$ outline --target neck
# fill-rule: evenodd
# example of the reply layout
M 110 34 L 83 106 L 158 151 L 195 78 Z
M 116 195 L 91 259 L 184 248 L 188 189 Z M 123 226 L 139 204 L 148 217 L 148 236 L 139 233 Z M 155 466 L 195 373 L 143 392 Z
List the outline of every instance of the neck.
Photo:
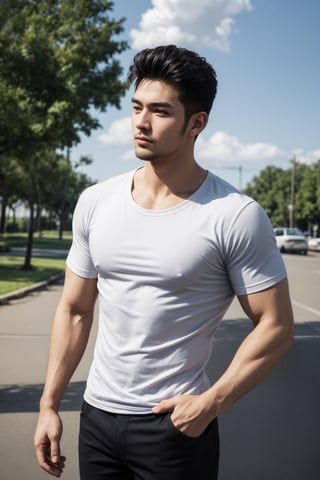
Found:
M 181 162 L 181 165 L 173 164 L 166 164 L 162 165 L 155 162 L 149 162 L 145 165 L 143 174 L 146 182 L 151 190 L 155 192 L 160 191 L 167 191 L 169 195 L 170 193 L 183 196 L 183 195 L 187 195 L 198 188 L 198 184 L 201 184 L 205 175 L 205 171 L 193 160 L 190 162 Z
M 177 164 L 162 164 L 154 162 L 149 162 L 143 167 L 136 172 L 133 183 L 132 194 L 136 202 L 145 208 L 154 209 L 159 209 L 168 208 L 177 204 L 190 196 L 200 187 L 206 176 L 207 172 L 194 161 L 188 162 L 178 168 Z

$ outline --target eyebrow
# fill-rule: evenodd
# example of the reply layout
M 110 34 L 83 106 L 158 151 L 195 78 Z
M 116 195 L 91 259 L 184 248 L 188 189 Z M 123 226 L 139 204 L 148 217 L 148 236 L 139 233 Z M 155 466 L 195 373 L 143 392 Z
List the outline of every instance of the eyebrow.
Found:
M 168 102 L 152 102 L 148 104 L 148 105 L 154 108 L 155 107 L 169 108 L 173 108 L 173 105 Z M 136 98 L 134 96 L 131 100 L 132 103 L 135 103 L 139 105 L 142 105 L 142 102 Z

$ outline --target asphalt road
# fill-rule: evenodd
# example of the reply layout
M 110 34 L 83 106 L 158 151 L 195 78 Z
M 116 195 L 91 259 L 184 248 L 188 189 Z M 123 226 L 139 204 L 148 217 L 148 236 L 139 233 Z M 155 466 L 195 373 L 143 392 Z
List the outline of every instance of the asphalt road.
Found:
M 319 442 L 320 414 L 320 364 L 319 360 L 320 342 L 320 253 L 311 253 L 307 257 L 295 255 L 285 255 L 295 316 L 295 346 L 276 368 L 270 377 L 220 417 L 221 442 L 222 446 L 220 480 L 320 480 Z M 55 285 L 0 307 L 0 480 L 41 480 L 49 477 L 38 468 L 33 451 L 32 439 L 37 416 L 38 403 L 42 388 L 46 367 L 51 321 L 62 287 Z M 79 408 L 92 353 L 96 326 L 92 333 L 86 353 L 70 384 L 61 406 L 61 413 L 64 423 L 63 450 L 68 459 L 64 480 L 78 480 L 76 448 Z M 213 382 L 227 365 L 238 345 L 251 328 L 236 300 L 230 308 L 219 330 L 214 345 L 214 354 L 208 366 L 208 371 Z

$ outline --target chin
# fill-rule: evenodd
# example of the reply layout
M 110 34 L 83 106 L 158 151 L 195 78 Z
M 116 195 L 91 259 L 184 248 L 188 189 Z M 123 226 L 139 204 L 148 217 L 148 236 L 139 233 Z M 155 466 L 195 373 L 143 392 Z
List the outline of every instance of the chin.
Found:
M 154 155 L 147 152 L 138 152 L 136 151 L 135 153 L 137 158 L 143 161 L 151 161 L 149 162 L 156 160 L 157 156 Z

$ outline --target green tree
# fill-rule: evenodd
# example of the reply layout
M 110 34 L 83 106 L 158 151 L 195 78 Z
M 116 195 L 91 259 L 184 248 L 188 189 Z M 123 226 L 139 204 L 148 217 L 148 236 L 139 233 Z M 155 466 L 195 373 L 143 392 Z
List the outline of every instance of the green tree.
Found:
M 90 134 L 92 130 L 100 126 L 97 118 L 92 114 L 96 111 L 105 111 L 108 105 L 120 106 L 120 99 L 126 91 L 127 83 L 120 80 L 122 70 L 119 61 L 114 57 L 128 47 L 125 41 L 114 40 L 122 31 L 124 18 L 116 21 L 109 16 L 114 3 L 103 0 L 3 0 L 0 5 L 0 154 L 18 158 L 26 172 L 29 172 L 31 185 L 29 202 L 31 220 L 37 194 L 39 157 L 49 148 L 70 148 L 80 141 L 80 133 Z M 33 221 L 30 221 L 29 239 L 24 268 L 31 268 L 32 236 Z
M 288 206 L 290 202 L 290 178 L 287 172 L 279 167 L 272 166 L 268 166 L 257 176 L 255 176 L 245 189 L 245 193 L 246 193 L 258 201 L 265 210 L 271 221 L 274 225 L 286 225 L 289 221 L 289 213 Z
M 302 163 L 298 163 L 293 160 L 291 168 L 284 170 L 274 166 L 269 166 L 260 172 L 259 176 L 255 176 L 245 189 L 245 192 L 259 202 L 268 215 L 273 225 L 277 226 L 281 225 L 285 226 L 289 226 L 292 221 L 299 226 L 302 218 L 297 215 L 297 204 L 298 200 L 297 193 L 301 190 L 301 185 L 308 167 Z M 290 207 L 293 202 L 293 213 L 290 212 Z
M 95 182 L 86 175 L 77 171 L 77 168 L 82 165 L 88 165 L 93 161 L 87 157 L 81 157 L 77 163 L 72 164 L 68 155 L 64 156 L 53 151 L 48 153 L 51 157 L 51 161 L 45 163 L 41 176 L 42 180 L 41 191 L 41 208 L 45 208 L 49 212 L 51 217 L 55 217 L 58 221 L 59 229 L 59 239 L 62 239 L 63 231 L 67 223 L 69 216 L 74 209 L 80 193 L 86 188 Z M 47 181 L 49 174 L 54 180 L 50 182 Z
M 0 215 L 0 235 L 6 232 L 6 215 L 8 207 L 13 210 L 16 203 L 20 200 L 24 201 L 26 198 L 26 189 L 28 177 L 25 171 L 21 167 L 20 163 L 14 158 L 7 157 L 6 155 L 0 156 L 0 200 L 1 204 Z
M 270 218 L 275 214 L 282 202 L 278 186 L 279 180 L 283 175 L 283 169 L 273 166 L 269 166 L 260 172 L 259 176 L 255 176 L 245 189 L 245 193 L 256 199 L 263 207 Z
M 320 225 L 320 160 L 306 168 L 298 190 L 296 194 L 295 203 L 295 215 L 298 222 L 299 222 L 303 229 L 311 229 L 313 225 Z

